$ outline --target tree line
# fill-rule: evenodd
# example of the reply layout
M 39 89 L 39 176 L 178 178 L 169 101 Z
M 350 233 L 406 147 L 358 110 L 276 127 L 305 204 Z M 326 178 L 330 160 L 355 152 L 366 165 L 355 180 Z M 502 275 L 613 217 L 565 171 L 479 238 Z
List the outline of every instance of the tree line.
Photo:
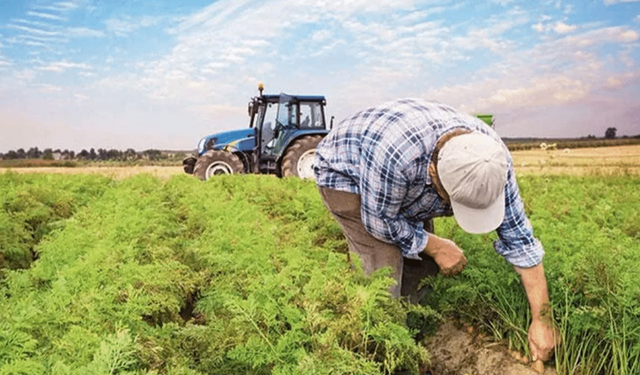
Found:
M 130 148 L 123 151 L 115 149 L 106 149 L 100 148 L 96 149 L 92 148 L 88 150 L 84 149 L 77 153 L 75 151 L 66 149 L 65 150 L 48 148 L 41 150 L 37 147 L 32 147 L 27 150 L 20 148 L 16 150 L 11 150 L 5 153 L 0 153 L 0 160 L 38 159 L 49 160 L 86 160 L 105 161 L 109 160 L 116 161 L 130 161 L 142 159 L 149 160 L 164 160 L 173 158 L 177 155 L 170 153 L 165 153 L 160 150 L 154 149 L 150 149 L 139 152 Z

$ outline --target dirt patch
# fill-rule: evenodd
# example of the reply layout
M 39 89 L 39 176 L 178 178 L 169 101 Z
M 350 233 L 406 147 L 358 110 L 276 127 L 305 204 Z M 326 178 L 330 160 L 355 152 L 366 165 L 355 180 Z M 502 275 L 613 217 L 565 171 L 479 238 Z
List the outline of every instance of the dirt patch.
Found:
M 431 355 L 432 366 L 431 375 L 539 375 L 530 366 L 519 362 L 510 355 L 505 347 L 498 343 L 492 343 L 470 334 L 460 329 L 452 322 L 445 322 L 440 327 L 436 335 L 428 340 L 427 347 Z M 556 375 L 555 369 L 546 367 L 544 375 Z

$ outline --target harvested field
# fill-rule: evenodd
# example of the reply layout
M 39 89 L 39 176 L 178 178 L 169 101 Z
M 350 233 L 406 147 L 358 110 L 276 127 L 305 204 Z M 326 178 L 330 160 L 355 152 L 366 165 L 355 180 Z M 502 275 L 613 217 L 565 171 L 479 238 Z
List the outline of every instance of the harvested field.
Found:
M 538 150 L 516 151 L 512 152 L 515 167 L 518 174 L 549 174 L 558 175 L 562 174 L 577 175 L 618 175 L 623 174 L 640 175 L 640 145 L 628 145 L 624 146 L 552 150 Z

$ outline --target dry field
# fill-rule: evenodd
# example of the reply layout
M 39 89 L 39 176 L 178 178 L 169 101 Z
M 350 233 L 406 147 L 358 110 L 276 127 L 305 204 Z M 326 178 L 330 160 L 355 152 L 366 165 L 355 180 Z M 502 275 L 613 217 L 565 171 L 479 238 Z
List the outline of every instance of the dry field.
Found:
M 551 150 L 538 150 L 516 151 L 512 153 L 517 174 L 547 174 L 594 175 L 619 175 L 623 174 L 640 175 L 640 145 L 626 145 L 623 146 L 569 149 Z
M 182 166 L 134 166 L 130 167 L 41 167 L 19 168 L 0 168 L 0 174 L 10 170 L 19 173 L 53 173 L 76 174 L 100 174 L 119 179 L 142 173 L 146 173 L 162 179 L 167 179 L 174 175 L 184 173 Z
M 512 152 L 515 167 L 518 175 L 527 174 L 547 174 L 594 175 L 619 175 L 623 174 L 640 175 L 640 145 L 627 145 L 621 146 L 556 150 L 539 150 L 517 151 Z M 0 173 L 10 170 L 20 173 L 99 173 L 115 178 L 124 178 L 141 173 L 147 173 L 160 178 L 165 179 L 177 174 L 184 173 L 181 166 L 166 167 L 162 166 L 145 166 L 143 167 L 74 167 L 70 168 L 58 167 L 24 168 L 0 168 Z

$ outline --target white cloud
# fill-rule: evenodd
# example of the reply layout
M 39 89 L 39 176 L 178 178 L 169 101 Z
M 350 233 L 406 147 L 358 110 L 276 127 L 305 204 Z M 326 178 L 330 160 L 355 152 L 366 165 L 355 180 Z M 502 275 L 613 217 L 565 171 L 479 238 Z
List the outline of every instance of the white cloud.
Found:
M 491 0 L 491 2 L 502 6 L 507 6 L 513 2 L 513 0 Z
M 317 31 L 312 34 L 311 39 L 312 40 L 316 42 L 322 42 L 327 40 L 333 36 L 332 32 L 326 29 L 322 29 Z
M 10 24 L 6 26 L 7 28 L 12 29 L 23 31 L 28 33 L 33 34 L 44 36 L 55 36 L 60 35 L 60 33 L 56 31 L 49 31 L 30 27 L 19 25 L 14 24 Z
M 609 76 L 606 80 L 604 87 L 607 89 L 617 89 L 621 87 L 632 85 L 640 83 L 640 71 L 636 70 L 637 71 L 631 71 L 621 74 Z
M 50 20 L 63 21 L 68 20 L 64 17 L 48 13 L 29 11 L 27 11 L 27 15 Z
M 604 4 L 607 5 L 611 5 L 619 3 L 624 3 L 639 2 L 640 0 L 604 0 Z
M 75 63 L 64 61 L 60 61 L 58 62 L 53 62 L 45 66 L 39 68 L 38 70 L 44 71 L 48 71 L 57 73 L 61 73 L 67 70 L 72 69 L 76 69 L 87 70 L 91 68 L 83 63 Z
M 565 34 L 570 33 L 578 29 L 578 25 L 570 25 L 563 22 L 549 23 L 545 23 L 539 22 L 531 26 L 534 30 L 540 33 L 547 33 L 548 31 L 552 31 L 558 34 Z
M 54 93 L 61 92 L 64 90 L 59 86 L 58 86 L 50 84 L 41 84 L 38 86 L 38 90 L 43 93 Z
M 553 27 L 553 29 L 556 33 L 563 34 L 571 32 L 576 30 L 578 26 L 574 25 L 569 25 L 562 22 L 557 22 Z
M 140 29 L 156 25 L 166 19 L 166 17 L 160 17 L 146 16 L 135 18 L 129 16 L 125 16 L 118 18 L 112 18 L 105 20 L 106 30 L 119 36 L 124 36 Z
M 105 35 L 103 31 L 91 29 L 84 27 L 69 27 L 71 28 L 67 28 L 65 34 L 70 37 L 102 37 Z
M 595 98 L 599 89 L 615 90 L 636 85 L 640 82 L 640 70 L 613 75 L 607 72 L 617 65 L 629 66 L 627 52 L 632 51 L 631 47 L 624 49 L 616 62 L 596 52 L 604 45 L 626 45 L 639 39 L 637 33 L 631 29 L 620 27 L 610 27 L 587 31 L 579 34 L 546 41 L 527 50 L 519 51 L 500 63 L 477 73 L 482 79 L 471 83 L 431 89 L 426 95 L 461 107 L 470 112 L 479 111 L 495 111 L 509 113 L 515 113 L 519 111 L 533 111 L 535 107 L 558 108 L 576 105 Z M 483 92 L 483 96 L 476 95 L 479 91 Z

